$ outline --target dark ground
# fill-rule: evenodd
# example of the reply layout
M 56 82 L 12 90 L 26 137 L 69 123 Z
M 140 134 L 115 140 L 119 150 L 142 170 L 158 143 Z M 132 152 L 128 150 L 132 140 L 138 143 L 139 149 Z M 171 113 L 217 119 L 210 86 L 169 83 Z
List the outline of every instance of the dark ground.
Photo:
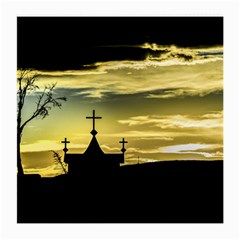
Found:
M 42 178 L 38 175 L 32 175 L 18 178 L 18 205 L 17 222 L 20 223 L 223 223 L 223 161 L 173 161 L 171 162 L 165 162 L 151 163 L 121 167 L 117 175 L 105 177 L 101 174 L 92 176 L 88 173 L 81 177 L 75 178 L 65 175 L 58 176 L 53 178 Z

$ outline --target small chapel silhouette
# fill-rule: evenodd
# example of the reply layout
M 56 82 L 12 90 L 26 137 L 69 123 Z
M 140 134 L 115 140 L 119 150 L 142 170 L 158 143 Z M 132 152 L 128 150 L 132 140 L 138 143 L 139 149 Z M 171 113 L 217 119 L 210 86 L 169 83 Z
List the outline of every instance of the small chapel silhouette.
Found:
M 121 153 L 112 154 L 108 154 L 104 153 L 99 144 L 96 138 L 97 132 L 95 128 L 95 119 L 101 119 L 101 117 L 95 116 L 95 110 L 93 110 L 93 116 L 85 118 L 93 120 L 93 128 L 91 132 L 90 132 L 93 136 L 91 141 L 84 153 L 80 154 L 67 154 L 68 150 L 67 147 L 67 143 L 71 143 L 66 139 L 61 143 L 64 143 L 64 162 L 68 164 L 68 174 L 76 176 L 89 175 L 98 175 L 109 174 L 113 173 L 120 167 L 120 163 L 124 163 L 124 154 L 126 150 L 125 147 L 125 143 L 127 143 L 124 138 L 118 143 L 122 143 Z

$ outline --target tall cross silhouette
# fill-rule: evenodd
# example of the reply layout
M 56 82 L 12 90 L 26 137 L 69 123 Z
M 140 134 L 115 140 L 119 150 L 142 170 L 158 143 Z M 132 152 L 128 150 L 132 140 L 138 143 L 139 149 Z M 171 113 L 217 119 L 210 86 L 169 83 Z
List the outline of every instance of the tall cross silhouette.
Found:
M 66 137 L 64 141 L 61 141 L 61 143 L 64 143 L 64 147 L 63 151 L 66 153 L 68 151 L 67 147 L 67 143 L 71 143 L 70 142 L 69 140 L 68 142 Z
M 118 142 L 121 143 L 122 143 L 122 147 L 121 151 L 124 153 L 126 151 L 125 147 L 125 143 L 129 143 L 126 141 L 125 140 L 123 137 L 122 141 Z
M 86 117 L 86 119 L 93 119 L 93 130 L 91 132 L 92 135 L 96 135 L 97 133 L 97 131 L 95 129 L 95 119 L 102 119 L 102 117 L 99 117 L 95 116 L 95 110 L 93 110 L 93 116 L 89 117 Z

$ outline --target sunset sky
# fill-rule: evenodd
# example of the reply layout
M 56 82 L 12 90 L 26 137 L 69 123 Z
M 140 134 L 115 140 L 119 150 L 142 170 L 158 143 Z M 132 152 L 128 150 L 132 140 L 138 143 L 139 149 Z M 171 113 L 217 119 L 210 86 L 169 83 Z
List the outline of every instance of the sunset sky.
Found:
M 139 163 L 168 160 L 210 160 L 223 159 L 223 17 L 141 17 L 118 17 L 38 18 L 18 17 L 17 24 L 18 36 L 17 40 L 18 60 L 18 68 L 33 68 L 40 76 L 37 82 L 41 88 L 48 84 L 57 83 L 54 93 L 57 96 L 66 96 L 68 102 L 64 102 L 61 110 L 56 108 L 52 109 L 49 116 L 43 120 L 39 119 L 31 121 L 24 130 L 21 147 L 23 167 L 26 173 L 38 173 L 44 176 L 52 176 L 62 173 L 61 169 L 55 165 L 52 155 L 51 150 L 56 150 L 63 156 L 63 146 L 61 142 L 66 136 L 70 142 L 68 145 L 69 153 L 83 153 L 91 140 L 92 122 L 85 116 L 91 116 L 93 108 L 102 119 L 96 120 L 97 140 L 105 153 L 120 153 L 121 146 L 119 142 L 123 137 L 127 140 L 125 158 L 125 164 L 136 164 L 139 156 Z M 36 98 L 38 92 L 27 95 L 23 119 L 29 117 L 34 109 Z

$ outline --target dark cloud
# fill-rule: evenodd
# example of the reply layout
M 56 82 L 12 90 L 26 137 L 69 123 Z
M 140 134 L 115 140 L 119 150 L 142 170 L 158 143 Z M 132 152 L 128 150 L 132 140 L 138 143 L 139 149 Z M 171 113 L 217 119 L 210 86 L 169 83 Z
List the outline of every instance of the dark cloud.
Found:
M 90 91 L 94 91 L 96 89 L 92 88 L 65 88 L 59 87 L 55 89 L 55 94 L 61 95 L 74 96 L 82 95 L 82 93 Z
M 180 53 L 176 54 L 176 57 L 180 58 L 186 61 L 189 61 L 193 59 L 193 56 L 185 54 L 181 54 Z
M 18 67 L 23 67 L 47 70 L 62 70 L 81 69 L 85 65 L 94 63 L 98 61 L 123 60 L 141 60 L 149 53 L 150 49 L 141 49 L 134 46 L 148 42 L 163 45 L 170 45 L 174 44 L 178 46 L 223 45 L 223 17 L 18 17 L 17 24 L 17 53 Z M 152 51 L 151 54 L 160 54 L 162 53 Z M 100 46 L 113 46 L 113 48 L 105 47 Z
M 214 55 L 212 56 L 217 55 L 222 56 L 223 54 L 223 52 L 221 51 L 214 51 L 216 52 L 208 51 L 202 51 L 204 52 L 200 52 L 196 55 L 203 56 L 209 56 Z

